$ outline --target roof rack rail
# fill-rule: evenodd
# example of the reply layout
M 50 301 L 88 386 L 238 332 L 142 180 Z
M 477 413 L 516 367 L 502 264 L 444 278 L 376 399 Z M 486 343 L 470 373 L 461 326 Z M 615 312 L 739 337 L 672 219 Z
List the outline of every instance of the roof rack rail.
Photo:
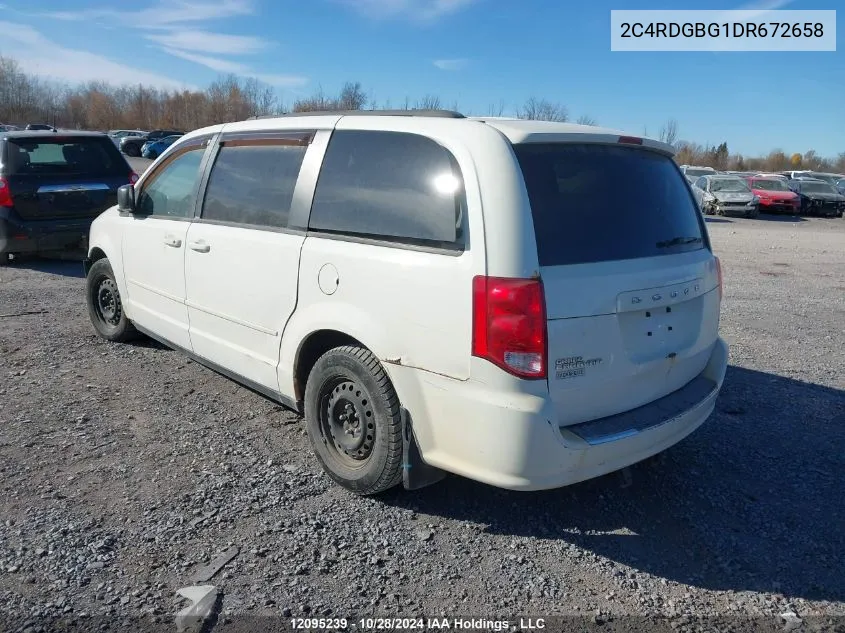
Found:
M 346 116 L 350 115 L 359 116 L 394 116 L 448 118 L 461 119 L 466 117 L 459 112 L 448 110 L 424 109 L 404 109 L 400 110 L 335 110 L 294 112 L 272 115 L 251 116 L 246 120 L 252 120 L 293 117 L 314 116 L 326 116 L 337 115 Z

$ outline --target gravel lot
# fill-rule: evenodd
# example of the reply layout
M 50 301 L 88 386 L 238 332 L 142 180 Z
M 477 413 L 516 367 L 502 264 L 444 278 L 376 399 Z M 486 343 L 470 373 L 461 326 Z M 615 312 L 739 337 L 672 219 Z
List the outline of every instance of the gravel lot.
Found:
M 355 498 L 330 483 L 311 456 L 303 425 L 296 415 L 157 344 L 113 345 L 95 338 L 84 307 L 82 269 L 76 261 L 24 260 L 0 271 L 0 615 L 40 623 L 45 617 L 93 615 L 115 619 L 151 614 L 172 627 L 176 589 L 189 585 L 196 570 L 233 545 L 240 551 L 210 582 L 223 591 L 218 631 L 241 614 L 312 615 L 587 615 L 591 621 L 625 621 L 621 616 L 665 614 L 683 629 L 684 616 L 747 615 L 845 616 L 843 475 L 845 436 L 845 220 L 764 218 L 759 220 L 713 219 L 708 224 L 727 279 L 722 329 L 731 347 L 731 366 L 714 415 L 696 434 L 664 454 L 630 469 L 631 479 L 616 474 L 553 492 L 509 493 L 455 477 L 413 494 L 399 490 L 377 499 Z

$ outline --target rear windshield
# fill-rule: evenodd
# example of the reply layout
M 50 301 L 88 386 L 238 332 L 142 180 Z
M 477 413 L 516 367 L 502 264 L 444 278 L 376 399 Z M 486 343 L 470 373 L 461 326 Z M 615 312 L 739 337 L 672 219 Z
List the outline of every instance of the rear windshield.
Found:
M 72 174 L 102 176 L 125 176 L 130 172 L 127 164 L 112 141 L 106 137 L 88 138 L 81 137 L 40 138 L 7 138 L 5 170 L 8 175 L 38 174 Z
M 670 158 L 652 151 L 625 147 L 573 144 L 522 144 L 513 146 L 524 176 L 532 211 L 540 266 L 548 266 L 640 258 L 696 250 L 704 247 L 705 236 L 699 211 L 680 172 Z
M 770 180 L 755 180 L 751 181 L 751 186 L 756 189 L 760 190 L 779 191 L 790 191 L 787 185 L 784 181 L 772 179 Z
M 710 175 L 715 173 L 714 170 L 710 169 L 690 168 L 685 169 L 685 175 L 695 178 L 705 175 Z

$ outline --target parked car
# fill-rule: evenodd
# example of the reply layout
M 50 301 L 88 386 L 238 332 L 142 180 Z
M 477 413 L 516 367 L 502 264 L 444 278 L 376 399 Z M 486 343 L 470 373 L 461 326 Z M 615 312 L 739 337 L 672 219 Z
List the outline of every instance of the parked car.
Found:
M 789 188 L 785 179 L 756 177 L 746 179 L 752 192 L 759 200 L 759 207 L 761 212 L 770 213 L 784 213 L 797 214 L 800 209 L 800 200 L 798 195 Z
M 680 167 L 681 171 L 690 183 L 692 183 L 700 177 L 706 175 L 714 175 L 717 173 L 714 168 L 705 166 L 699 166 L 681 165 Z
M 138 179 L 124 158 L 105 135 L 94 133 L 69 133 L 53 134 L 20 131 L 5 133 L 0 140 L 0 263 L 7 263 L 12 255 L 27 253 L 41 253 L 79 246 L 87 236 L 91 222 L 97 215 L 115 204 L 119 187 Z
M 25 127 L 26 131 L 44 131 L 57 132 L 57 129 L 55 127 L 45 124 L 29 124 Z
M 16 126 L 8 124 L 0 124 L 0 133 L 5 132 L 16 131 L 20 129 Z
M 784 171 L 779 173 L 785 176 L 790 180 L 798 177 L 808 173 L 809 170 L 795 170 L 791 171 Z
M 845 175 L 832 173 L 827 173 L 807 171 L 796 177 L 800 178 L 821 180 L 833 185 L 838 181 L 845 178 Z
M 790 179 L 788 177 L 780 173 L 759 172 L 753 174 L 753 177 L 762 178 L 768 178 L 781 180 L 786 181 Z
M 146 136 L 148 132 L 140 130 L 112 130 L 108 132 L 108 136 L 112 139 L 115 145 L 119 147 L 120 141 L 122 139 L 129 136 L 136 137 L 141 137 Z
M 748 218 L 756 218 L 759 214 L 759 197 L 754 194 L 745 180 L 736 176 L 724 175 L 700 176 L 694 183 L 694 192 L 701 208 L 705 214 L 727 215 L 741 215 Z
M 156 140 L 174 135 L 183 135 L 184 132 L 173 130 L 154 130 L 143 136 L 127 136 L 120 140 L 120 150 L 127 155 L 133 157 L 140 157 L 143 145 L 148 141 Z
M 728 348 L 718 335 L 722 275 L 700 213 L 673 159 L 670 145 L 595 127 L 548 122 L 470 119 L 455 113 L 370 112 L 289 116 L 212 126 L 183 136 L 135 185 L 120 189 L 118 205 L 93 222 L 87 266 L 87 306 L 95 332 L 107 340 L 124 341 L 141 331 L 304 414 L 313 450 L 329 477 L 358 494 L 374 494 L 401 483 L 410 489 L 431 483 L 448 471 L 503 488 L 527 490 L 559 487 L 619 469 L 673 446 L 709 418 L 725 374 Z
M 813 215 L 831 217 L 842 217 L 845 210 L 845 197 L 832 185 L 822 180 L 794 179 L 790 181 L 790 188 L 800 197 L 800 214 L 805 215 Z
M 141 154 L 144 158 L 151 159 L 156 159 L 169 147 L 179 139 L 182 135 L 174 135 L 146 142 L 142 147 Z

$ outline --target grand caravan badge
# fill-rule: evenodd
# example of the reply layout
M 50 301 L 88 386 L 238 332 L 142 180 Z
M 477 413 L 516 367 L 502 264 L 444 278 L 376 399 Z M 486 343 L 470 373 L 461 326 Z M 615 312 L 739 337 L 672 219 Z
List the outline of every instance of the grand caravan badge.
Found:
M 555 360 L 556 379 L 567 379 L 580 377 L 585 375 L 588 369 L 599 365 L 603 362 L 603 358 L 594 358 L 586 359 L 582 356 L 573 356 L 557 359 Z

